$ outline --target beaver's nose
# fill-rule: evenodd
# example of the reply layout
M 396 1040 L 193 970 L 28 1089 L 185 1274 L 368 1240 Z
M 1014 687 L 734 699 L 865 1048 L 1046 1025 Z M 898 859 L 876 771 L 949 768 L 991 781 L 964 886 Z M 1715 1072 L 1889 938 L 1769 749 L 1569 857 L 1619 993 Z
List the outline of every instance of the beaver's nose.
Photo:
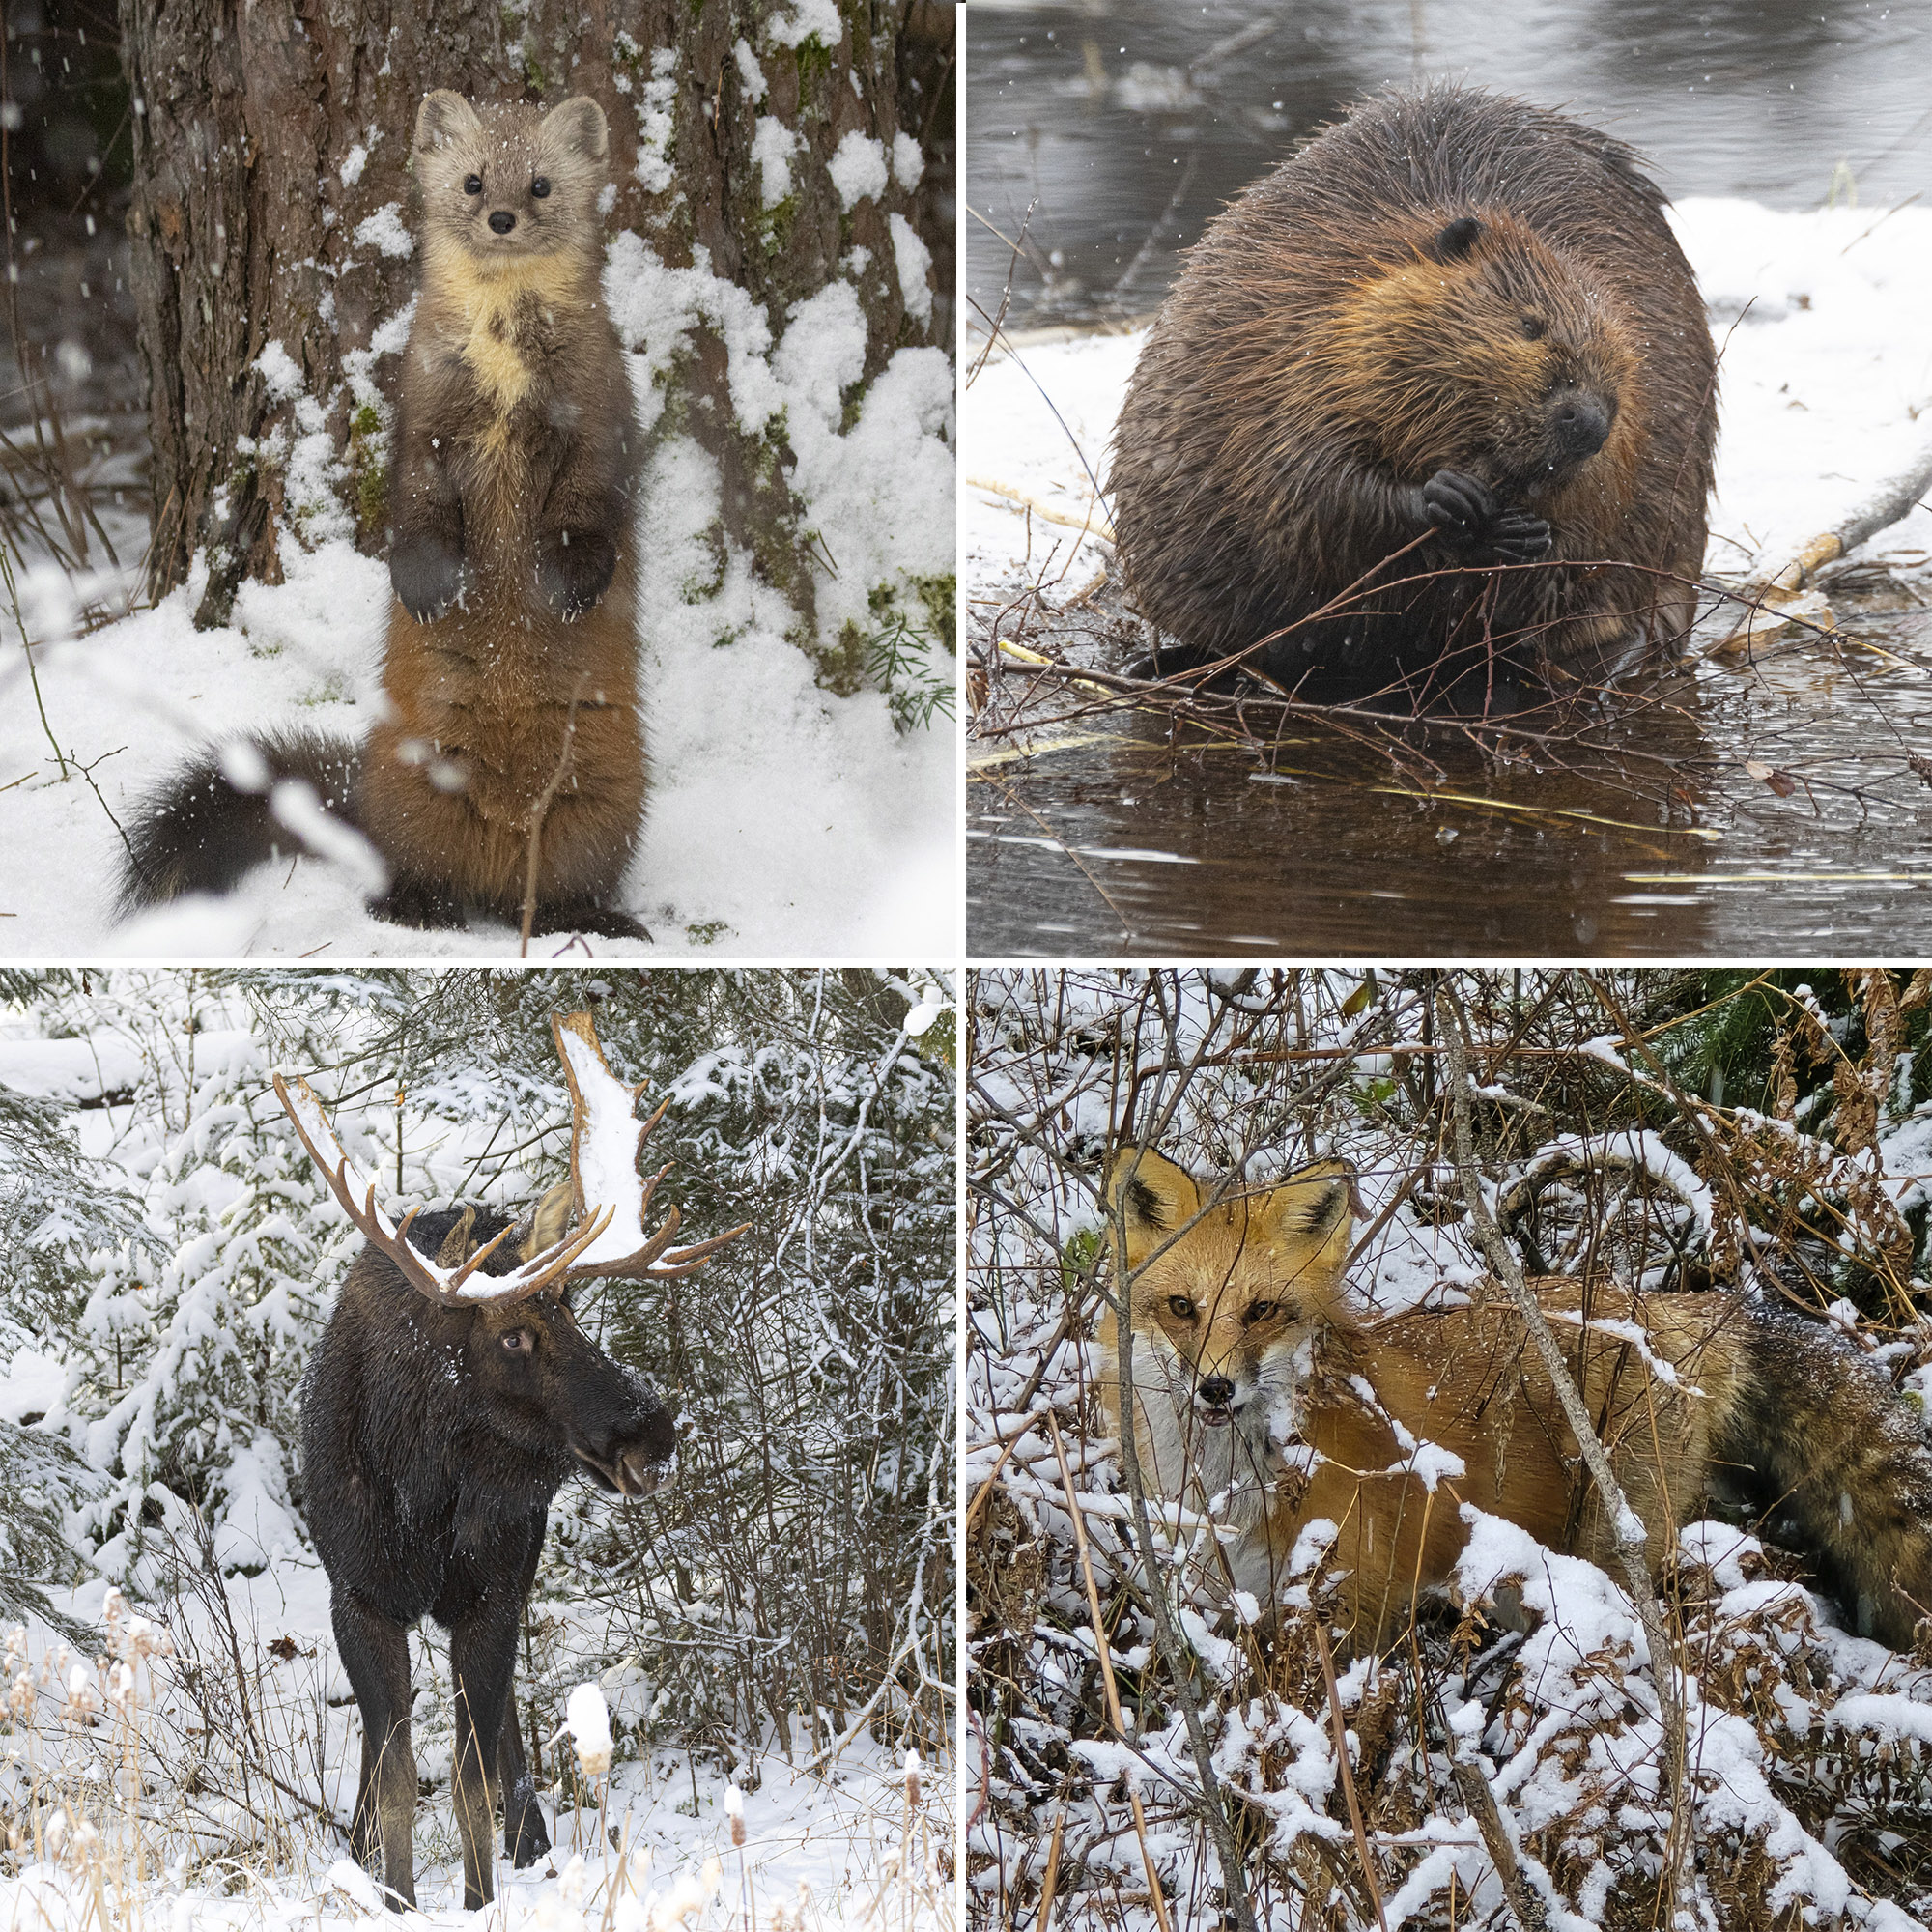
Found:
M 1600 450 L 1608 437 L 1611 421 L 1610 412 L 1600 399 L 1585 392 L 1572 390 L 1559 393 L 1551 417 L 1558 440 L 1565 454 L 1576 460 L 1584 459 Z
M 489 217 L 489 227 L 497 235 L 506 235 L 512 231 L 516 224 L 516 215 L 508 210 L 498 210 L 492 213 Z

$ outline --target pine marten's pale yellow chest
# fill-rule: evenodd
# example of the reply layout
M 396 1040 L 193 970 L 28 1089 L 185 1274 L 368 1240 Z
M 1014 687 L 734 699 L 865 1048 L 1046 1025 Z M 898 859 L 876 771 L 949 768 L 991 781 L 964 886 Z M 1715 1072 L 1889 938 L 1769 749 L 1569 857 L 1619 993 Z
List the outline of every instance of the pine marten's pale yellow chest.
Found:
M 487 403 L 494 419 L 484 438 L 486 444 L 502 444 L 510 415 L 529 391 L 536 378 L 527 329 L 520 329 L 520 309 L 527 316 L 526 298 L 534 296 L 551 310 L 579 307 L 577 261 L 566 253 L 530 258 L 484 270 L 462 248 L 433 248 L 426 262 L 426 282 L 445 315 L 448 335 Z

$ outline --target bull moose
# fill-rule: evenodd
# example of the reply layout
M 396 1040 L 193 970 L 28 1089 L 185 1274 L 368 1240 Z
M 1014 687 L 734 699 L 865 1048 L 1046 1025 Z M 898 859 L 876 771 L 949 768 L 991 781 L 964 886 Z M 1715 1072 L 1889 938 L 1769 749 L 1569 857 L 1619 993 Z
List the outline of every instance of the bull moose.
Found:
M 408 1631 L 426 1615 L 449 1630 L 456 1723 L 453 1792 L 463 1850 L 465 1909 L 478 1909 L 494 1897 L 493 1812 L 502 1803 L 505 1856 L 522 1868 L 551 1849 L 526 1761 L 511 1695 L 518 1634 L 554 1493 L 574 1469 L 624 1497 L 650 1493 L 675 1446 L 672 1419 L 645 1378 L 604 1354 L 576 1322 L 569 1293 L 580 1280 L 684 1275 L 745 1228 L 676 1249 L 677 1208 L 647 1236 L 643 1217 L 666 1168 L 645 1179 L 637 1167 L 642 1144 L 669 1102 L 639 1123 L 635 1091 L 610 1074 L 587 1013 L 551 1022 L 572 1101 L 572 1175 L 515 1221 L 470 1205 L 389 1220 L 341 1148 L 306 1080 L 273 1083 L 313 1160 L 367 1242 L 351 1267 L 304 1383 L 301 1421 L 308 1524 L 329 1580 L 333 1629 L 363 1721 L 363 1751 L 350 1843 L 365 1865 L 379 1848 L 391 1906 L 414 1905 L 412 1826 L 418 1786 L 411 1744 Z

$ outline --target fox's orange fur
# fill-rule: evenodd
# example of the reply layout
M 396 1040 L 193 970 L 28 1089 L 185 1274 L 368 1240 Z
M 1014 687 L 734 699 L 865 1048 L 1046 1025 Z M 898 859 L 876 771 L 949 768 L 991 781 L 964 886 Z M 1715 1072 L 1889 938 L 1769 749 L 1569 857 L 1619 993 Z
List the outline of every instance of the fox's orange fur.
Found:
M 1239 1533 L 1225 1548 L 1228 1583 L 1267 1602 L 1286 1578 L 1301 1530 L 1322 1518 L 1335 1524 L 1342 1616 L 1358 1646 L 1385 1642 L 1418 1592 L 1446 1582 L 1468 1537 L 1462 1503 L 1515 1521 L 1550 1548 L 1609 1562 L 1613 1537 L 1523 1321 L 1496 1286 L 1479 1287 L 1468 1305 L 1370 1321 L 1348 1303 L 1343 1277 L 1352 1233 L 1353 1174 L 1344 1163 L 1321 1163 L 1263 1191 L 1205 1186 L 1161 1155 L 1128 1150 L 1114 1162 L 1107 1196 L 1124 1227 L 1140 1461 L 1150 1491 L 1208 1512 Z M 1658 1565 L 1709 1495 L 1750 1488 L 1793 1517 L 1861 1628 L 1901 1647 L 1932 1605 L 1932 1455 L 1917 1417 L 1875 1371 L 1818 1325 L 1724 1292 L 1637 1294 L 1611 1283 L 1550 1279 L 1534 1283 Z M 1119 1338 L 1111 1313 L 1102 1330 L 1106 1400 L 1120 1422 Z

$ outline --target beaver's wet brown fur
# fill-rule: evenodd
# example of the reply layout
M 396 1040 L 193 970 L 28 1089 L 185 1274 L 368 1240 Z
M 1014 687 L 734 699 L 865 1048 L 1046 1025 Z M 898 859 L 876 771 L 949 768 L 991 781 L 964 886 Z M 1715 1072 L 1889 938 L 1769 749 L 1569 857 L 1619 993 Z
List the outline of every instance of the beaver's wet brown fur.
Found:
M 1120 552 L 1142 610 L 1198 665 L 1300 624 L 1262 654 L 1261 668 L 1307 696 L 1356 696 L 1399 684 L 1404 702 L 1488 703 L 1525 668 L 1600 667 L 1629 645 L 1679 637 L 1690 623 L 1702 559 L 1715 432 L 1716 357 L 1693 276 L 1664 219 L 1662 197 L 1627 147 L 1562 116 L 1476 90 L 1445 85 L 1367 101 L 1232 204 L 1196 244 L 1143 350 L 1114 441 L 1111 477 Z M 1300 623 L 1373 570 L 1374 592 L 1343 615 Z

